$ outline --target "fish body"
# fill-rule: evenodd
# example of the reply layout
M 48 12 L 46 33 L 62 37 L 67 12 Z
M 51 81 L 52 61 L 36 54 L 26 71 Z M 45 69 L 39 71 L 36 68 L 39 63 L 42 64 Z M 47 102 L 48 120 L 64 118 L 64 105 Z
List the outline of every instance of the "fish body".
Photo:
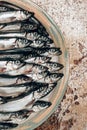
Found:
M 3 24 L 0 25 L 0 32 L 26 32 L 24 31 L 28 32 L 32 31 L 36 31 L 38 27 L 36 24 L 32 24 L 25 22 L 17 22 L 17 23 Z
M 14 128 L 18 126 L 18 124 L 14 123 L 1 122 L 0 123 L 0 130 L 8 130 Z
M 1 112 L 0 115 L 0 123 L 1 121 L 6 122 L 11 122 L 9 123 L 13 122 L 11 123 L 16 123 L 20 124 L 21 122 L 26 120 L 30 115 L 33 111 L 29 111 L 29 110 L 24 109 L 16 112 Z
M 7 23 L 15 22 L 20 21 L 27 19 L 33 15 L 34 14 L 27 11 L 22 11 L 18 10 L 20 11 L 12 11 L 4 12 L 0 12 L 0 24 Z
M 8 60 L 9 59 L 5 60 L 7 59 L 2 59 L 0 62 L 0 73 L 2 73 L 10 71 L 16 70 L 20 68 L 26 64 L 27 63 L 17 60 L 10 59 Z
M 0 50 L 6 50 L 6 51 L 10 49 L 21 48 L 26 47 L 32 44 L 32 41 L 28 40 L 24 38 L 0 38 Z
M 4 74 L 0 74 L 0 86 L 5 86 L 10 85 L 19 84 L 27 82 L 31 82 L 32 80 L 33 79 L 27 76 L 22 74 L 23 75 L 13 76 Z
M 32 93 L 30 94 L 29 95 L 17 100 L 11 101 L 4 104 L 1 104 L 0 107 L 0 112 L 14 112 L 19 111 L 26 108 L 24 107 L 31 102 L 33 101 L 33 94 Z M 31 103 L 30 108 L 32 105 Z
M 12 71 L 8 71 L 4 73 L 6 74 L 13 75 L 18 75 L 25 74 L 25 75 L 29 73 L 37 73 L 45 71 L 49 68 L 46 67 L 38 64 L 32 63 L 26 63 L 26 64 L 18 69 Z

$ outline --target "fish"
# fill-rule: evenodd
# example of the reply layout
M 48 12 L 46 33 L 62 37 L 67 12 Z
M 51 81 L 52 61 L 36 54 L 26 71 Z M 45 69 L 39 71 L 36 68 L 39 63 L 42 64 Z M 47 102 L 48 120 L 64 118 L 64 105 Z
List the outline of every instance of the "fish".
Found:
M 4 12 L 0 12 L 0 24 L 7 23 L 15 22 L 22 21 L 26 19 L 27 19 L 33 15 L 34 15 L 34 13 L 26 11 L 26 10 L 21 11 L 21 10 L 17 11 L 10 11 Z
M 44 41 L 48 44 L 50 44 L 50 45 L 54 43 L 53 39 L 49 38 L 51 37 L 41 35 L 38 39 L 39 40 Z
M 42 48 L 38 47 L 36 48 L 34 48 L 37 53 L 40 54 L 48 56 L 59 55 L 63 54 L 62 53 L 60 49 L 61 48 L 53 47 L 46 47 Z
M 31 104 L 29 106 L 31 109 L 32 105 L 33 100 L 34 102 L 33 93 L 30 94 L 20 99 L 8 102 L 4 104 L 0 104 L 0 112 L 14 112 L 19 111 L 26 108 L 26 105 Z
M 54 71 L 58 71 L 62 69 L 63 69 L 64 66 L 62 64 L 55 62 L 47 61 L 49 62 L 44 63 L 43 65 L 47 66 L 49 71 L 51 72 Z
M 31 32 L 32 30 L 32 32 L 37 30 L 38 29 L 38 25 L 25 22 L 19 22 L 15 23 L 5 24 L 7 23 L 3 24 L 1 24 L 0 27 L 0 32 L 26 32 L 24 31 L 28 32 Z
M 33 73 L 29 73 L 25 75 L 29 77 L 33 79 L 31 80 L 37 81 L 41 82 L 39 81 L 43 79 L 47 76 L 48 72 L 49 71 L 42 71 L 44 72 Z
M 31 82 L 32 80 L 32 78 L 28 76 L 21 74 L 23 75 L 20 75 L 16 76 L 18 75 L 14 76 L 4 74 L 0 74 L 0 88 L 2 86 L 6 87 L 5 86 L 9 85 L 22 84 L 20 83 Z
M 46 75 L 38 81 L 41 82 L 42 82 L 45 83 L 43 82 L 48 83 L 53 83 L 58 81 L 65 75 L 62 73 L 53 73 L 55 72 L 52 73 L 48 71 L 47 74 L 48 75 Z
M 40 34 L 36 31 L 34 32 L 11 32 L 13 33 L 7 32 L 9 33 L 5 32 L 1 32 L 0 34 L 0 38 L 6 38 L 4 37 L 11 38 L 15 37 L 18 38 L 25 38 L 32 41 L 37 39 L 42 35 Z
M 49 69 L 45 66 L 39 65 L 41 64 L 30 63 L 26 63 L 26 64 L 18 69 L 11 71 L 4 72 L 4 74 L 14 75 L 18 75 L 25 74 L 25 75 L 29 73 L 35 73 L 42 72 L 47 70 Z
M 16 112 L 1 112 L 0 115 L 0 122 L 4 121 L 2 122 L 16 123 L 20 124 L 21 122 L 26 120 L 28 118 L 30 117 L 28 116 L 32 115 L 30 114 L 34 112 L 31 110 L 24 109 Z
M 16 123 L 10 123 L 4 122 L 0 122 L 0 130 L 7 130 L 17 127 L 19 125 Z
M 10 60 L 6 59 L 2 58 L 4 59 L 0 60 L 0 73 L 2 73 L 10 71 L 16 70 L 20 68 L 26 64 L 26 63 L 19 60 L 15 60 L 11 58 L 8 59 Z
M 42 90 L 47 87 L 48 87 L 48 84 L 44 83 L 34 82 L 30 82 L 32 83 L 26 83 L 18 85 L 14 85 L 13 88 L 11 85 L 6 87 L 0 87 L 1 88 L 1 92 L 2 92 L 3 92 L 3 93 L 1 93 L 0 92 L 0 95 L 2 94 L 3 95 L 1 96 L 0 97 L 0 104 L 4 104 L 8 102 L 11 102 L 15 100 L 18 100 L 25 97 L 26 96 L 27 96 L 32 93 L 33 93 L 33 98 L 37 99 L 36 98 L 36 96 L 35 96 L 37 91 L 39 90 L 37 89 L 42 89 Z M 38 97 L 41 97 L 39 94 Z M 5 93 L 4 95 L 4 93 L 4 91 Z
M 57 86 L 57 82 L 53 83 L 47 85 L 49 86 L 41 87 L 36 91 L 35 90 L 34 97 L 38 99 L 39 97 L 40 99 L 45 97 L 52 92 L 55 87 Z
M 38 100 L 33 104 L 32 109 L 33 111 L 38 112 L 45 109 L 49 108 L 52 104 L 51 102 L 42 100 Z
M 0 50 L 4 50 L 5 51 L 6 50 L 13 49 L 26 47 L 32 44 L 32 41 L 28 40 L 24 38 L 0 38 Z

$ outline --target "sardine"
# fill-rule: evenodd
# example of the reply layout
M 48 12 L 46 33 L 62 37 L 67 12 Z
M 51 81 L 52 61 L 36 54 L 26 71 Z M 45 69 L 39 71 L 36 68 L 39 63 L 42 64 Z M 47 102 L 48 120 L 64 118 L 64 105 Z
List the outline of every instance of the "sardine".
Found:
M 46 96 L 52 92 L 55 87 L 56 87 L 57 83 L 55 82 L 56 83 L 52 83 L 47 86 L 43 87 L 44 86 L 40 87 L 36 92 L 35 90 L 34 97 L 38 99 L 38 98 L 42 98 Z
M 11 102 L 15 100 L 18 100 L 25 97 L 26 96 L 27 96 L 32 93 L 33 93 L 33 98 L 35 98 L 36 100 L 37 97 L 35 96 L 37 91 L 40 89 L 41 91 L 41 88 L 43 92 L 43 88 L 44 89 L 48 87 L 48 84 L 44 83 L 34 82 L 30 82 L 32 83 L 28 83 L 17 85 L 13 85 L 15 86 L 11 85 L 7 87 L 0 87 L 2 92 L 4 92 L 0 94 L 3 96 L 0 96 L 0 103 L 3 104 L 8 103 L 6 102 Z M 39 98 L 42 96 L 40 95 L 38 95 L 38 97 Z M 14 93 L 13 91 L 14 89 Z M 5 91 L 5 95 L 4 93 Z
M 38 81 L 40 82 L 42 82 L 45 83 L 43 82 L 48 83 L 53 83 L 59 81 L 63 76 L 63 74 L 61 73 L 52 73 L 48 71 L 47 75 L 43 78 Z
M 32 24 L 24 22 L 19 23 L 21 22 L 19 22 L 17 23 L 3 24 L 0 25 L 0 32 L 26 32 L 24 31 L 28 32 L 32 31 L 36 31 L 38 27 L 36 24 Z
M 38 47 L 36 48 L 32 48 L 36 50 L 35 51 L 39 54 L 50 56 L 55 55 L 61 55 L 62 53 L 60 49 L 61 48 L 53 47 L 46 47 L 42 48 Z
M 49 71 L 42 71 L 44 72 L 39 72 L 35 74 L 36 73 L 31 73 L 25 74 L 29 77 L 33 79 L 31 80 L 37 81 L 41 82 L 39 81 L 41 80 L 47 76 L 48 72 Z
M 34 112 L 31 110 L 30 111 L 25 109 L 24 109 L 16 112 L 1 112 L 0 115 L 0 122 L 3 122 L 1 121 L 6 122 L 11 122 L 9 123 L 13 122 L 11 123 L 16 123 L 20 124 L 21 122 L 26 120 L 28 118 L 30 117 L 28 116 L 32 115 L 30 114 Z
M 37 100 L 33 105 L 32 107 L 33 111 L 38 112 L 51 106 L 53 104 L 50 102 L 41 100 Z
M 20 68 L 26 64 L 26 63 L 19 60 L 14 60 L 10 58 L 9 60 L 7 59 L 2 58 L 4 59 L 0 60 L 0 73 L 2 73 L 10 71 L 16 70 Z
M 27 82 L 31 82 L 32 80 L 33 79 L 27 76 L 22 74 L 23 75 L 13 76 L 2 74 L 0 74 L 0 86 L 5 86 L 9 85 L 13 84 L 11 85 L 15 84 L 19 84 Z
M 31 73 L 36 73 L 36 74 L 40 72 L 47 71 L 49 69 L 45 66 L 43 66 L 39 64 L 31 63 L 26 63 L 25 65 L 20 68 L 16 70 L 10 71 L 5 72 L 5 74 L 13 75 L 17 75 L 26 74 L 24 75 Z
M 18 124 L 14 123 L 1 122 L 0 123 L 0 130 L 8 130 L 14 128 L 18 126 Z
M 50 72 L 60 70 L 64 67 L 62 64 L 55 62 L 47 61 L 49 62 L 44 63 L 43 65 L 47 66 L 49 71 L 52 71 Z
M 19 111 L 23 109 L 25 109 L 26 105 L 31 103 L 30 108 L 31 108 L 32 104 L 31 102 L 35 99 L 33 99 L 33 94 L 32 93 L 30 94 L 29 95 L 22 98 L 18 100 L 13 100 L 15 101 L 8 102 L 4 104 L 1 104 L 0 107 L 0 112 L 14 112 Z
M 9 49 L 21 48 L 26 47 L 32 44 L 32 41 L 28 40 L 24 38 L 0 38 L 0 50 L 8 50 L 6 49 L 10 50 Z
M 7 38 L 5 37 L 10 38 L 14 38 L 12 37 L 21 38 L 25 38 L 32 41 L 38 39 L 41 35 L 37 32 L 18 32 L 14 33 L 16 32 L 10 33 L 11 32 L 6 33 L 8 32 L 4 33 L 6 32 L 2 33 L 4 32 L 0 33 L 0 38 Z
M 0 24 L 7 23 L 15 22 L 20 21 L 27 19 L 33 15 L 33 13 L 32 12 L 24 11 L 9 11 L 7 12 L 0 12 Z

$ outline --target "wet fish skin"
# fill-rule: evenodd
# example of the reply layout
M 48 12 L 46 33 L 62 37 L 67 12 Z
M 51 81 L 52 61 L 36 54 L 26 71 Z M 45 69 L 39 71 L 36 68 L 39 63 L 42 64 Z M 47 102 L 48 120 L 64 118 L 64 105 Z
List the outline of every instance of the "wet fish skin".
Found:
M 3 73 L 5 74 L 14 75 L 18 75 L 25 74 L 25 75 L 29 73 L 34 73 L 32 72 L 36 73 L 46 71 L 49 69 L 45 66 L 43 66 L 39 64 L 31 63 L 26 63 L 26 64 L 18 69 L 11 71 L 7 71 Z
M 5 24 L 7 23 L 3 24 L 1 24 L 0 27 L 0 32 L 11 32 L 9 33 L 14 32 L 26 32 L 24 31 L 29 32 L 33 32 L 37 30 L 38 26 L 36 24 L 32 24 L 24 22 L 19 22 L 15 23 Z
M 32 44 L 32 41 L 28 40 L 24 38 L 0 38 L 0 50 L 2 50 L 1 53 L 3 53 L 3 50 L 7 52 L 8 51 L 10 51 L 10 49 L 14 49 L 26 47 Z
M 18 10 L 20 11 L 12 11 L 4 12 L 0 12 L 0 24 L 7 23 L 15 22 L 20 21 L 27 19 L 33 15 L 35 14 L 30 12 L 29 12 L 25 10 L 24 11 Z
M 21 124 L 20 123 L 21 121 L 25 121 L 28 117 L 29 119 L 29 116 L 34 112 L 31 110 L 24 109 L 16 112 L 0 112 L 0 121 L 12 123 L 10 122 L 15 123 Z
M 63 69 L 64 66 L 62 64 L 55 62 L 47 61 L 49 62 L 47 62 L 44 64 L 42 65 L 46 65 L 49 69 L 49 71 L 53 72 L 51 71 L 57 71 L 58 69 L 58 71 L 62 69 Z
M 0 60 L 0 73 L 2 73 L 10 71 L 16 70 L 24 66 L 26 63 L 21 61 L 22 60 L 15 60 L 11 58 L 8 59 L 10 60 L 6 59 L 2 58 L 4 59 Z
M 7 6 L 0 6 L 0 12 L 12 11 L 13 10 L 14 12 L 14 9 L 6 7 Z
M 9 129 L 7 130 L 14 128 L 18 126 L 18 124 L 14 123 L 12 123 L 0 122 L 0 130 L 5 130 Z
M 23 74 L 21 75 L 16 76 L 18 75 L 14 76 L 13 76 L 5 74 L 0 74 L 0 86 L 4 86 L 4 87 L 8 85 L 9 85 L 13 84 L 11 85 L 18 84 L 19 84 L 27 82 L 31 82 L 32 80 L 32 76 L 31 78 Z
M 33 111 L 37 112 L 41 110 L 45 109 L 51 106 L 52 104 L 52 103 L 47 101 L 41 100 L 37 100 L 33 105 L 32 107 Z

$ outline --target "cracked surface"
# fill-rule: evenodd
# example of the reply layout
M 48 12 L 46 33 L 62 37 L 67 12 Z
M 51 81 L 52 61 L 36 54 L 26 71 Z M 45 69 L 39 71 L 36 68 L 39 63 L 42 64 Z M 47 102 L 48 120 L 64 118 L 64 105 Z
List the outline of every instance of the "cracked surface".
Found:
M 57 24 L 61 30 L 64 36 L 66 44 L 66 46 L 69 52 L 70 64 L 70 74 L 68 83 L 67 90 L 65 94 L 63 99 L 58 107 L 58 109 L 54 112 L 50 118 L 39 127 L 36 129 L 34 130 L 87 130 L 87 0 L 50 0 L 32 0 L 36 3 L 48 13 L 54 20 Z

